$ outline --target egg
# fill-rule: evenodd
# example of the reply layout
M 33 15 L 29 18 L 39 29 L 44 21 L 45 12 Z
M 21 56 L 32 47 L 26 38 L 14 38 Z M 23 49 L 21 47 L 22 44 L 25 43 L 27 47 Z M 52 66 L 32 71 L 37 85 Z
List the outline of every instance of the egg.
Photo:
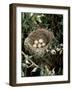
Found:
M 33 44 L 33 47 L 36 48 L 38 46 L 35 44 Z
M 33 42 L 36 44 L 38 44 L 38 41 L 36 40 Z
M 38 48 L 41 48 L 41 44 L 38 44 Z
M 45 46 L 47 44 L 43 43 L 42 42 L 42 46 Z
M 43 43 L 43 39 L 39 39 L 39 43 Z

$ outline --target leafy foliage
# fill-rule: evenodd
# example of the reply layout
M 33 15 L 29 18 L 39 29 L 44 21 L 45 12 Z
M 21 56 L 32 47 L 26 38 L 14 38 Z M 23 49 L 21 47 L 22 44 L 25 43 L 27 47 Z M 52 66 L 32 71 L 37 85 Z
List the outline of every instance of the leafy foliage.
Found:
M 55 69 L 56 71 L 55 71 L 55 74 L 62 74 L 62 67 L 64 66 L 62 64 L 64 63 L 62 61 L 63 52 L 61 54 L 58 53 L 57 50 L 55 49 L 60 48 L 60 51 L 59 52 L 60 52 L 61 50 L 63 50 L 63 47 L 62 48 L 60 48 L 61 43 L 63 45 L 63 15 L 60 15 L 60 14 L 58 15 L 57 14 L 42 14 L 41 13 L 39 14 L 39 13 L 23 13 L 23 12 L 21 13 L 21 29 L 22 29 L 22 50 L 23 52 L 26 52 L 24 51 L 24 41 L 26 37 L 28 37 L 29 33 L 31 33 L 32 31 L 35 31 L 36 29 L 38 29 L 38 28 L 46 28 L 47 30 L 52 31 L 54 33 L 55 39 L 51 43 L 50 47 L 48 48 L 49 52 L 45 54 L 45 57 L 44 58 L 46 58 L 46 57 L 49 58 L 50 57 L 50 60 L 51 62 L 50 63 L 53 62 L 53 59 L 55 59 L 55 62 L 54 62 L 55 64 L 54 65 L 58 65 L 58 67 L 55 67 Z M 40 66 L 41 68 L 37 67 L 39 70 L 40 71 L 40 69 L 41 69 L 41 75 L 48 75 L 46 74 L 47 73 L 47 68 L 46 68 L 42 65 Z M 25 74 L 26 73 L 25 70 L 29 70 L 27 69 L 27 66 L 25 67 L 25 64 L 24 64 L 24 66 L 22 65 L 22 69 Z M 24 56 L 22 56 L 22 63 L 26 63 L 25 58 Z M 54 55 L 51 53 L 52 50 L 55 50 L 56 53 L 55 53 L 55 55 Z M 34 67 L 30 67 L 30 71 L 29 72 L 32 71 L 34 69 Z M 57 59 L 60 59 L 61 60 L 61 62 L 58 62 Z M 33 63 L 28 60 L 28 61 L 31 64 Z M 42 72 L 44 70 L 44 72 L 46 72 L 46 73 L 44 73 Z M 27 74 L 22 76 L 27 76 Z M 56 57 L 58 57 L 56 60 Z M 36 64 L 37 62 L 35 62 Z M 60 68 L 58 68 L 60 66 Z M 28 75 L 29 77 L 30 75 Z M 29 66 L 29 63 L 28 66 Z M 57 68 L 58 68 L 58 71 Z M 28 53 L 27 53 L 28 54 Z M 51 60 L 52 60 L 52 61 Z M 57 62 L 56 61 L 57 61 Z M 27 65 L 27 64 L 26 64 Z M 61 65 L 60 64 L 61 64 Z M 43 68 L 44 67 L 44 68 Z M 45 69 L 44 68 L 45 68 Z M 61 69 L 61 70 L 60 69 Z M 59 70 L 60 70 L 60 71 Z M 50 75 L 51 75 L 51 74 Z

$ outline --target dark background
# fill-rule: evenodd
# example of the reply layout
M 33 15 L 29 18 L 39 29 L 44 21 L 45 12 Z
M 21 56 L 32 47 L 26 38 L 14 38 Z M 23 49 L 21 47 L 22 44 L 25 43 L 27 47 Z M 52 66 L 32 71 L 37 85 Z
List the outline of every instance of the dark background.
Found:
M 62 44 L 63 44 L 63 15 L 58 14 L 60 15 L 54 14 L 44 14 L 30 13 L 23 13 L 22 11 L 21 16 L 21 27 L 22 25 L 21 29 L 22 27 L 22 33 L 21 31 L 22 35 L 22 51 L 29 55 L 29 53 L 25 52 L 24 43 L 25 38 L 28 37 L 29 33 L 31 33 L 33 31 L 37 30 L 39 28 L 44 28 L 50 31 L 52 31 L 55 37 L 55 41 L 54 39 L 53 42 L 52 42 L 50 50 L 54 49 L 56 52 L 56 54 L 55 55 L 51 55 L 51 53 L 47 53 L 45 56 L 46 58 L 50 57 L 50 63 L 53 63 L 51 67 L 52 69 L 55 65 L 55 74 L 58 75 L 62 75 L 63 73 L 62 74 L 63 68 L 63 51 L 60 56 L 59 54 L 61 52 L 59 51 L 60 52 L 56 51 L 56 48 L 60 48 L 61 51 L 62 49 L 64 48 L 59 45 Z M 27 74 L 24 75 L 26 76 L 41 76 L 40 73 L 41 69 L 40 71 L 40 68 L 36 70 L 39 71 L 32 74 L 28 73 L 34 68 L 32 67 L 29 69 L 25 68 L 27 67 L 22 67 L 22 71 Z M 25 63 L 25 58 L 26 57 L 22 56 L 22 63 Z M 38 61 L 37 63 L 39 63 Z

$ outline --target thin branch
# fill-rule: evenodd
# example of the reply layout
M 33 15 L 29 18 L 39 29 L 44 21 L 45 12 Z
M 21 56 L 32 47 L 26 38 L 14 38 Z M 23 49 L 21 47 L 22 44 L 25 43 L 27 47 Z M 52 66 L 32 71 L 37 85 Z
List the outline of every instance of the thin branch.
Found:
M 23 51 L 21 52 L 25 57 L 25 59 L 26 57 L 28 61 L 32 63 L 31 64 L 29 67 L 33 66 L 38 67 L 40 67 L 38 65 L 33 62 L 30 58 L 31 58 L 33 57 L 31 56 L 26 55 Z M 27 58 L 28 56 L 29 58 Z
M 26 58 L 27 55 L 22 51 L 21 52 Z
M 33 65 L 37 67 L 40 67 L 38 65 L 34 63 L 30 58 L 29 60 L 32 64 Z

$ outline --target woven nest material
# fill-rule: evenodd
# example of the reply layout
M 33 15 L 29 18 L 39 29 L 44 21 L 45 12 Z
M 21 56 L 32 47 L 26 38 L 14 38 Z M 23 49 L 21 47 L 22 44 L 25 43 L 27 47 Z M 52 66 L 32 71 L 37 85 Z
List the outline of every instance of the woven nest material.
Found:
M 54 36 L 52 32 L 45 29 L 37 29 L 36 31 L 32 31 L 25 40 L 24 43 L 25 50 L 29 52 L 29 54 L 33 55 L 37 57 L 42 57 L 43 56 L 45 52 L 48 47 L 49 43 L 51 42 L 54 37 Z M 34 48 L 33 45 L 35 40 L 38 40 L 41 39 L 44 41 L 45 45 L 44 47 L 40 48 Z

